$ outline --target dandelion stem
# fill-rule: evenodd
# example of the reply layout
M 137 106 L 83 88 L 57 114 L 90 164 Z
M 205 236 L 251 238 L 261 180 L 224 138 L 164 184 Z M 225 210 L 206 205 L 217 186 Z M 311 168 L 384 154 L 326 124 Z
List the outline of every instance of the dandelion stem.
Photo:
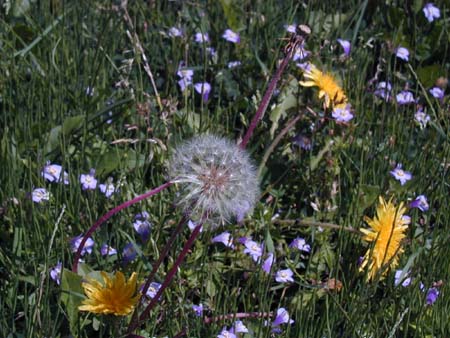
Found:
M 88 238 L 105 222 L 114 215 L 120 211 L 130 206 L 156 194 L 167 188 L 173 184 L 173 182 L 169 181 L 158 187 L 147 192 L 117 206 L 109 211 L 96 221 L 86 233 L 80 243 L 76 252 L 72 267 L 72 271 L 76 273 L 78 269 L 78 263 L 81 256 L 81 253 Z
M 157 262 L 154 264 L 151 272 L 147 278 L 143 288 L 141 292 L 144 296 L 146 294 L 153 280 L 155 275 L 163 260 L 167 257 L 168 253 L 172 246 L 176 238 L 183 228 L 183 227 L 187 220 L 187 216 L 185 214 L 180 220 L 177 226 L 172 233 L 170 238 L 161 252 Z M 141 297 L 138 304 L 135 309 L 130 323 L 135 323 L 138 319 L 138 310 L 142 303 L 144 297 Z
M 156 294 L 152 299 L 143 312 L 140 316 L 138 321 L 131 322 L 127 332 L 130 334 L 138 327 L 139 323 L 145 320 L 148 316 L 150 312 L 156 304 L 164 291 L 168 286 L 172 280 L 176 273 L 179 267 L 183 261 L 199 234 L 203 224 L 203 220 L 198 223 L 192 232 L 190 236 L 183 247 L 181 252 L 178 256 L 174 264 L 167 274 L 161 286 Z
M 286 54 L 283 60 L 277 69 L 270 82 L 258 108 L 251 122 L 249 127 L 240 144 L 241 149 L 245 149 L 246 146 L 254 132 L 254 130 L 259 122 L 262 118 L 267 108 L 274 91 L 279 80 L 281 76 L 295 52 L 297 46 L 303 42 L 304 38 L 300 35 L 296 35 L 293 39 L 291 39 L 285 49 Z

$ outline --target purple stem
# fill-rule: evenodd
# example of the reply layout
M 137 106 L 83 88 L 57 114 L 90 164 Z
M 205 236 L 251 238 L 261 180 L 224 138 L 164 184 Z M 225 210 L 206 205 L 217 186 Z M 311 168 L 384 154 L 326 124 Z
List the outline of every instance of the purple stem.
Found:
M 81 256 L 81 253 L 88 238 L 96 231 L 98 227 L 114 215 L 123 209 L 128 207 L 142 200 L 152 196 L 158 193 L 172 185 L 174 183 L 169 181 L 158 187 L 133 199 L 123 203 L 121 205 L 117 206 L 109 211 L 94 223 L 84 236 L 78 248 L 73 262 L 72 271 L 77 274 L 78 267 L 78 263 Z
M 272 78 L 257 110 L 245 135 L 240 145 L 240 149 L 245 149 L 246 145 L 253 134 L 254 130 L 259 122 L 262 118 L 267 108 L 274 91 L 279 80 L 282 74 L 289 62 L 292 56 L 292 51 L 290 51 L 285 57 Z
M 159 257 L 157 262 L 154 264 L 151 272 L 147 278 L 143 288 L 141 292 L 144 296 L 146 294 L 155 275 L 162 262 L 166 257 L 174 242 L 176 238 L 183 228 L 184 225 L 187 220 L 187 216 L 183 216 L 179 222 L 176 228 L 172 233 L 170 238 L 166 244 Z M 138 304 L 135 309 L 130 323 L 135 323 L 138 319 L 138 310 L 140 307 L 144 298 L 145 297 L 141 297 Z
M 138 326 L 140 322 L 145 320 L 148 316 L 151 311 L 158 301 L 163 292 L 168 286 L 173 278 L 182 262 L 192 246 L 195 240 L 198 236 L 202 227 L 203 223 L 201 220 L 197 225 L 186 242 L 181 252 L 178 256 L 174 264 L 167 274 L 161 286 L 156 294 L 152 299 L 148 305 L 140 316 L 138 321 L 131 322 L 128 330 L 128 334 L 131 334 Z

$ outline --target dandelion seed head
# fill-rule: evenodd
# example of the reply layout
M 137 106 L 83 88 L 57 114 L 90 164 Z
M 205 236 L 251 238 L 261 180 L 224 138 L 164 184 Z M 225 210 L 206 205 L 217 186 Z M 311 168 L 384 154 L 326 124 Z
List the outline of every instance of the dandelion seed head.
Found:
M 242 213 L 242 205 L 246 206 L 247 213 L 252 212 L 259 193 L 259 187 L 256 169 L 253 165 L 248 154 L 230 140 L 213 135 L 205 134 L 193 138 L 175 148 L 169 166 L 169 175 L 173 181 L 180 184 L 182 190 L 178 203 L 187 211 L 200 218 L 207 213 L 209 219 L 216 219 L 222 224 L 235 218 Z

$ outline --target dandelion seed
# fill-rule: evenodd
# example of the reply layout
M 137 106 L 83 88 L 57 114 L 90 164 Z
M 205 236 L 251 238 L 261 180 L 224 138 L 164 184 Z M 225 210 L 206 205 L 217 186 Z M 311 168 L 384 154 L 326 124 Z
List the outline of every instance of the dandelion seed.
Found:
M 240 37 L 238 33 L 236 33 L 230 29 L 226 29 L 222 36 L 224 39 L 230 42 L 235 43 L 239 43 L 240 41 Z
M 289 247 L 298 249 L 298 250 L 309 253 L 311 250 L 311 249 L 310 245 L 306 243 L 305 239 L 301 238 L 302 237 L 297 237 L 297 238 L 293 240 L 289 246 Z
M 412 175 L 410 172 L 402 170 L 402 164 L 397 164 L 396 168 L 394 170 L 390 171 L 390 173 L 395 179 L 399 181 L 401 185 L 407 184 L 406 183 L 406 182 L 412 179 Z
M 124 275 L 119 271 L 117 271 L 114 277 L 110 277 L 106 272 L 102 271 L 101 273 L 104 283 L 100 283 L 99 281 L 92 279 L 82 283 L 84 291 L 88 298 L 83 301 L 81 306 L 77 309 L 81 311 L 86 311 L 101 314 L 112 314 L 116 316 L 124 316 L 130 314 L 134 309 L 141 295 L 136 294 L 136 285 L 137 275 L 134 271 L 133 273 L 128 281 L 126 281 Z
M 117 250 L 105 243 L 101 246 L 101 247 L 100 251 L 102 256 L 106 256 L 106 255 L 110 256 L 115 255 L 117 254 Z
M 40 203 L 43 201 L 49 201 L 50 197 L 50 193 L 44 188 L 38 188 L 34 189 L 31 195 L 32 197 L 32 201 L 36 203 Z
M 415 103 L 415 101 L 414 97 L 412 93 L 408 91 L 403 91 L 396 95 L 396 100 L 399 105 L 403 105 L 413 103 Z
M 413 208 L 417 208 L 424 212 L 428 210 L 429 209 L 429 205 L 427 199 L 425 195 L 419 195 L 415 200 L 410 203 L 410 207 Z
M 275 280 L 280 283 L 294 282 L 293 276 L 293 272 L 290 268 L 282 270 L 277 271 L 275 276 Z
M 408 227 L 402 218 L 403 215 L 406 210 L 402 203 L 397 207 L 390 201 L 386 202 L 380 195 L 376 216 L 372 219 L 365 217 L 365 221 L 372 229 L 367 229 L 361 228 L 360 230 L 364 235 L 363 240 L 369 242 L 374 242 L 373 248 L 369 248 L 360 267 L 361 272 L 368 266 L 368 272 L 367 279 L 371 280 L 375 278 L 380 270 L 386 266 L 392 269 L 398 265 L 399 255 L 404 251 L 401 246 L 401 242 L 406 236 L 405 232 Z M 387 268 L 382 273 L 381 278 L 387 274 Z
M 248 213 L 252 212 L 259 193 L 257 173 L 249 158 L 248 154 L 237 145 L 226 139 L 211 135 L 200 135 L 178 146 L 173 153 L 169 166 L 169 171 L 172 181 L 181 184 L 182 191 L 180 195 L 181 197 L 178 203 L 188 212 L 192 212 L 198 220 L 207 213 L 210 219 L 217 218 L 222 223 L 236 217 L 241 210 L 243 205 L 248 205 Z
M 351 45 L 350 41 L 341 39 L 337 39 L 338 43 L 340 44 L 344 51 L 344 54 L 349 57 L 351 49 Z
M 51 279 L 55 281 L 58 285 L 60 285 L 61 279 L 62 263 L 60 262 L 58 262 L 54 267 L 50 269 L 50 275 Z
M 89 174 L 81 174 L 80 177 L 80 181 L 83 190 L 93 190 L 95 189 L 97 185 L 97 181 L 95 178 L 95 169 L 91 169 Z
M 409 52 L 407 48 L 399 46 L 395 51 L 397 57 L 405 61 L 409 61 Z
M 432 22 L 436 19 L 440 18 L 440 10 L 432 3 L 427 3 L 422 10 L 428 22 Z
M 224 232 L 220 234 L 211 239 L 212 243 L 223 243 L 226 247 L 233 248 L 234 248 L 233 239 L 231 236 L 232 235 L 228 232 Z
M 89 237 L 86 241 L 84 246 L 81 252 L 81 256 L 84 256 L 87 252 L 87 254 L 91 254 L 95 243 L 91 237 Z M 77 252 L 78 249 L 81 242 L 83 238 L 83 235 L 78 235 L 70 240 L 70 245 L 72 253 L 73 252 Z

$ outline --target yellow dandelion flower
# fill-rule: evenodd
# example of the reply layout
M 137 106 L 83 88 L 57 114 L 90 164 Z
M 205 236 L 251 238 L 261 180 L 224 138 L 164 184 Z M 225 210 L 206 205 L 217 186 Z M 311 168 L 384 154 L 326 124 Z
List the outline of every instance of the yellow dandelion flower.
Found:
M 91 279 L 87 282 L 83 282 L 82 286 L 88 298 L 84 300 L 79 308 L 80 311 L 88 311 L 93 313 L 106 314 L 113 314 L 117 316 L 124 316 L 130 314 L 133 310 L 140 296 L 138 293 L 136 296 L 136 285 L 137 275 L 134 271 L 133 273 L 127 282 L 122 272 L 116 272 L 115 276 L 111 278 L 107 273 L 102 271 L 101 274 L 104 281 L 103 284 L 96 280 Z
M 402 202 L 397 208 L 390 200 L 387 202 L 380 196 L 375 218 L 371 219 L 366 216 L 364 221 L 373 229 L 359 229 L 364 235 L 363 240 L 370 242 L 375 242 L 372 249 L 371 247 L 365 255 L 359 271 L 363 271 L 368 265 L 368 274 L 367 279 L 370 280 L 377 276 L 378 272 L 384 267 L 395 268 L 398 264 L 399 255 L 404 251 L 401 245 L 402 239 L 406 237 L 405 231 L 408 227 L 408 221 L 402 217 L 406 210 Z M 388 269 L 384 269 L 380 277 L 386 275 Z
M 347 98 L 342 88 L 338 84 L 332 75 L 328 73 L 324 73 L 318 69 L 314 64 L 310 64 L 306 71 L 305 69 L 304 76 L 308 80 L 304 81 L 299 81 L 300 85 L 307 87 L 311 87 L 315 86 L 319 87 L 319 99 L 324 98 L 326 107 L 329 108 L 333 107 L 336 108 L 344 108 L 347 103 Z

